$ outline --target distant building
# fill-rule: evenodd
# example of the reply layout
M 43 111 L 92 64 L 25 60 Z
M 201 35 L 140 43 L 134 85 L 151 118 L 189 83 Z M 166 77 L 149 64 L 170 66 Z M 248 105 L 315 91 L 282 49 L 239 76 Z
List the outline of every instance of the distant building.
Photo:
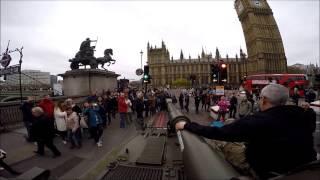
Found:
M 302 70 L 306 71 L 305 70 L 307 69 L 307 65 L 302 64 L 298 63 L 294 64 L 288 67 L 296 68 Z
M 50 73 L 48 72 L 42 72 L 39 70 L 22 70 L 21 79 L 21 84 L 24 85 L 50 85 Z M 19 74 L 15 74 L 11 75 L 7 75 L 6 80 L 6 84 L 11 85 L 18 85 L 19 83 Z
M 50 85 L 52 88 L 54 83 L 55 85 L 58 81 L 58 80 L 57 76 L 53 75 L 50 75 Z
M 239 85 L 241 81 L 247 74 L 246 64 L 247 60 L 246 56 L 240 48 L 240 58 L 236 53 L 235 58 L 230 58 L 227 54 L 225 58 L 223 58 L 221 56 L 218 48 L 216 48 L 215 57 L 212 56 L 212 53 L 206 54 L 202 48 L 201 57 L 199 54 L 197 58 L 185 58 L 183 53 L 181 50 L 179 59 L 173 59 L 173 57 L 169 58 L 169 52 L 164 42 L 162 42 L 161 48 L 153 47 L 148 42 L 147 49 L 148 63 L 150 71 L 151 78 L 151 84 L 155 87 L 163 86 L 172 85 L 175 80 L 179 79 L 183 79 L 190 80 L 191 75 L 195 78 L 194 85 L 207 85 L 212 84 L 212 79 L 210 76 L 210 65 L 216 63 L 222 62 L 227 63 L 228 75 L 228 84 Z
M 134 88 L 138 88 L 138 89 L 142 87 L 142 81 L 140 80 L 136 80 L 134 81 L 130 81 L 129 83 L 129 87 Z
M 125 79 L 119 79 L 118 82 L 118 89 L 122 90 L 128 88 L 129 84 L 129 80 L 124 78 Z

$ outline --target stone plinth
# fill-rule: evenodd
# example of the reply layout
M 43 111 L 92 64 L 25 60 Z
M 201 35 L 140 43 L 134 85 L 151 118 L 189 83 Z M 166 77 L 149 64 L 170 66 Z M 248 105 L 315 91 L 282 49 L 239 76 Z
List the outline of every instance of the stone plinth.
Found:
M 59 75 L 63 77 L 63 85 L 64 95 L 67 96 L 82 96 L 89 95 L 93 92 L 96 91 L 101 92 L 104 90 L 108 90 L 108 89 L 112 90 L 117 87 L 117 77 L 121 75 L 115 73 L 111 71 L 102 70 L 98 69 L 78 69 L 76 70 L 67 71 L 65 72 L 66 73 Z

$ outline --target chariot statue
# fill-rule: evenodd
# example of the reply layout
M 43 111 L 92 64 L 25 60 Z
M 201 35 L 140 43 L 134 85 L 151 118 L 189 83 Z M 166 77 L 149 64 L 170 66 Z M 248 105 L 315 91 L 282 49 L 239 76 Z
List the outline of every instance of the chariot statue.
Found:
M 100 57 L 96 58 L 94 55 L 95 47 L 97 46 L 91 46 L 91 42 L 97 42 L 97 40 L 90 40 L 90 38 L 87 38 L 86 40 L 81 43 L 79 51 L 76 54 L 74 58 L 68 60 L 71 62 L 70 67 L 72 70 L 79 69 L 80 66 L 84 66 L 86 68 L 87 65 L 89 65 L 91 69 L 97 69 L 99 64 L 101 65 L 101 68 L 105 69 L 104 66 L 105 63 L 108 63 L 108 66 L 115 63 L 116 60 L 112 59 L 113 51 L 112 49 L 105 49 L 104 53 L 104 57 Z

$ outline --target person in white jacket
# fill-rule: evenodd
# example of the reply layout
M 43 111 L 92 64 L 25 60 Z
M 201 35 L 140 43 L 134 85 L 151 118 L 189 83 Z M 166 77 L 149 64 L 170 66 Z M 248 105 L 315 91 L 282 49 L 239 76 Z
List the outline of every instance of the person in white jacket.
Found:
M 67 139 L 67 129 L 66 124 L 67 114 L 64 109 L 64 105 L 63 101 L 59 101 L 55 106 L 54 111 L 54 115 L 56 128 L 58 133 L 61 137 L 64 144 L 67 144 L 66 137 Z
M 81 146 L 80 132 L 81 134 L 79 123 L 79 117 L 77 113 L 72 110 L 72 107 L 68 107 L 66 108 L 67 116 L 67 129 L 69 142 L 71 143 L 70 148 L 71 149 L 75 148 L 73 147 L 81 148 L 82 144 Z
M 127 124 L 131 124 L 133 122 L 132 115 L 132 103 L 130 99 L 128 98 L 128 94 L 126 94 L 125 97 L 125 102 L 127 105 L 128 106 L 127 111 L 127 122 L 128 120 Z

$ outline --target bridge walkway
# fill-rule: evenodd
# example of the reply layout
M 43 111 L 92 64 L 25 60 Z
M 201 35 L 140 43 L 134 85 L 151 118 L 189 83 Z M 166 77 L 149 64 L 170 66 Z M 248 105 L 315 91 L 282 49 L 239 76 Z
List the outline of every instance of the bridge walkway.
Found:
M 103 169 L 106 167 L 99 167 L 101 161 L 111 154 L 132 138 L 137 135 L 134 124 L 131 124 L 124 129 L 119 128 L 120 124 L 118 117 L 117 119 L 112 121 L 111 125 L 104 130 L 103 137 L 103 146 L 98 148 L 93 139 L 88 139 L 88 136 L 84 137 L 82 142 L 83 144 L 81 149 L 69 149 L 69 144 L 63 144 L 61 138 L 57 136 L 54 140 L 54 143 L 61 152 L 62 156 L 56 158 L 52 158 L 52 154 L 49 149 L 45 149 L 45 156 L 36 156 L 33 152 L 37 148 L 35 144 L 26 142 L 24 137 L 27 131 L 23 128 L 6 133 L 0 134 L 0 148 L 5 150 L 7 153 L 7 157 L 4 161 L 17 171 L 24 172 L 36 166 L 45 169 L 51 170 L 51 179 L 93 179 L 97 174 L 99 169 Z M 0 173 L 0 177 L 11 178 L 16 177 L 3 170 Z

